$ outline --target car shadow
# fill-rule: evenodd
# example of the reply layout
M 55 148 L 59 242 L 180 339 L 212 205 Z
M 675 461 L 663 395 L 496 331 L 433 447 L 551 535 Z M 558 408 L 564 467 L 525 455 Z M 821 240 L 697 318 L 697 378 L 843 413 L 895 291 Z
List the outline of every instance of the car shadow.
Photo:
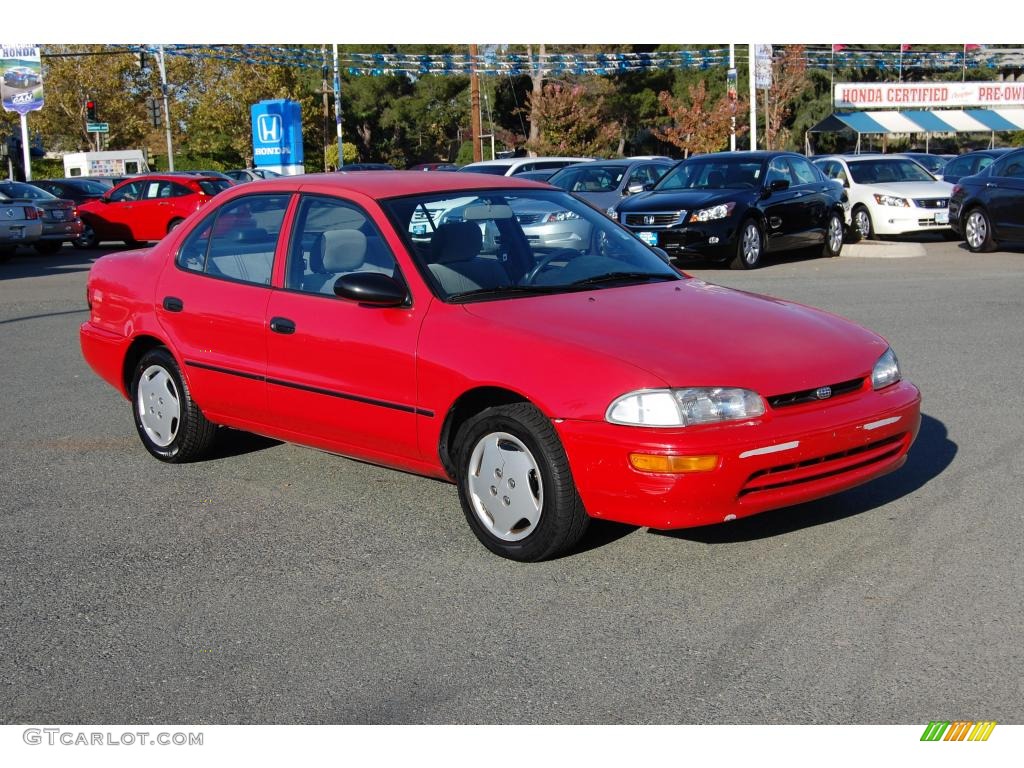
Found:
M 0 280 L 9 280 L 88 271 L 95 260 L 108 252 L 127 249 L 125 247 L 115 247 L 99 249 L 86 249 L 78 250 L 66 245 L 55 254 L 49 255 L 38 254 L 30 247 L 21 246 L 9 262 L 0 265 Z
M 945 425 L 937 419 L 923 414 L 920 431 L 903 467 L 892 473 L 840 494 L 811 502 L 758 514 L 727 523 L 669 531 L 649 531 L 653 534 L 708 544 L 738 543 L 768 538 L 819 525 L 826 524 L 872 510 L 903 497 L 921 488 L 944 471 L 953 461 L 958 451 L 956 443 L 949 439 Z
M 218 432 L 210 453 L 201 461 L 212 461 L 241 456 L 282 445 L 282 441 L 243 431 L 222 427 Z

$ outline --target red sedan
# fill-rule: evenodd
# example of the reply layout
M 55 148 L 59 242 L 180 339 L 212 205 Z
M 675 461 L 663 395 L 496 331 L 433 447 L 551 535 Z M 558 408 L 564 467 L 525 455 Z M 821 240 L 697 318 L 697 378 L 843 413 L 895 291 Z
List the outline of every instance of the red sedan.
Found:
M 85 228 L 79 242 L 79 247 L 91 248 L 103 241 L 117 240 L 132 244 L 142 241 L 158 241 L 191 214 L 211 200 L 215 195 L 231 186 L 231 182 L 217 177 L 164 174 L 149 174 L 127 179 L 106 192 L 102 197 L 80 204 L 78 209 Z
M 665 529 L 717 523 L 843 491 L 901 467 L 920 424 L 920 392 L 905 379 L 885 339 L 850 322 L 808 307 L 727 289 L 678 273 L 664 258 L 608 218 L 562 191 L 525 181 L 476 174 L 366 173 L 282 178 L 229 190 L 150 250 L 107 255 L 94 264 L 88 283 L 89 319 L 81 327 L 82 352 L 92 368 L 131 402 L 137 432 L 148 452 L 167 463 L 194 460 L 208 452 L 220 424 L 456 482 L 469 527 L 489 549 L 507 558 L 535 561 L 565 551 L 578 542 L 591 517 Z M 537 220 L 572 223 L 573 247 L 553 247 L 523 232 Z

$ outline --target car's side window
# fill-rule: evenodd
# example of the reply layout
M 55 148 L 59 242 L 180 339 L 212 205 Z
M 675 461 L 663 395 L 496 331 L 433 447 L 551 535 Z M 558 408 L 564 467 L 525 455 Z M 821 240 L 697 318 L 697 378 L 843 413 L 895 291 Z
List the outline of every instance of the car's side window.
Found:
M 972 158 L 966 157 L 955 158 L 948 163 L 943 170 L 944 175 L 955 176 L 961 176 L 970 175 Z
M 798 185 L 805 185 L 819 183 L 820 179 L 817 173 L 808 161 L 800 157 L 790 157 L 788 160 Z
M 791 184 L 793 183 L 788 163 L 784 157 L 776 157 L 770 162 L 766 176 L 765 184 L 770 185 L 776 181 L 785 181 Z
M 969 173 L 972 174 L 980 172 L 989 166 L 994 162 L 994 158 L 987 156 L 982 156 L 977 159 L 977 165 L 970 168 Z M 967 175 L 966 173 L 962 175 Z
M 191 190 L 184 186 L 170 181 L 161 181 L 157 195 L 160 198 L 171 198 L 193 194 Z
M 140 200 L 144 186 L 144 182 L 133 182 L 114 189 L 109 198 L 111 202 L 126 202 Z
M 160 189 L 167 182 L 153 181 L 145 185 L 143 197 L 147 200 L 160 198 Z
M 999 175 L 1004 177 L 1017 179 L 1024 178 L 1024 156 L 1017 156 L 1012 158 L 1008 158 L 1004 164 Z
M 264 194 L 241 197 L 225 205 L 205 220 L 187 237 L 178 254 L 177 262 L 180 267 L 218 277 L 263 285 L 270 285 L 275 251 L 284 216 L 289 202 L 289 195 L 276 195 Z
M 341 276 L 359 272 L 372 272 L 393 276 L 397 275 L 395 259 L 377 227 L 366 213 L 353 204 L 336 198 L 307 195 L 300 203 L 289 251 L 285 288 L 302 292 L 334 296 L 334 282 Z

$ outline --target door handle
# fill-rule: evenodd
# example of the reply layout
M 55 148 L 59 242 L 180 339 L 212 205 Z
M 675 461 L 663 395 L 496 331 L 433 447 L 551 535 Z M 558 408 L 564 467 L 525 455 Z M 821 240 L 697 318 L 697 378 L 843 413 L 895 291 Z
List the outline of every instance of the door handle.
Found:
M 281 317 L 273 317 L 270 322 L 270 329 L 274 332 L 287 335 L 295 333 L 296 326 L 293 320 Z
M 162 305 L 165 310 L 171 312 L 181 312 L 183 309 L 183 301 L 179 298 L 171 296 L 168 296 L 163 299 Z
M 998 185 L 992 182 L 988 182 L 984 185 L 988 188 L 994 188 Z

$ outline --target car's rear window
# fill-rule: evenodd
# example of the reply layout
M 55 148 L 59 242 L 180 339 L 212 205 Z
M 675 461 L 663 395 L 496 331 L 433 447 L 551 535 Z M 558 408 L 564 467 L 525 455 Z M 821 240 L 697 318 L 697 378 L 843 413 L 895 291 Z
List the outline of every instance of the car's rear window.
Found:
M 199 179 L 197 182 L 204 193 L 211 196 L 215 195 L 231 187 L 231 183 L 227 180 L 213 179 Z

